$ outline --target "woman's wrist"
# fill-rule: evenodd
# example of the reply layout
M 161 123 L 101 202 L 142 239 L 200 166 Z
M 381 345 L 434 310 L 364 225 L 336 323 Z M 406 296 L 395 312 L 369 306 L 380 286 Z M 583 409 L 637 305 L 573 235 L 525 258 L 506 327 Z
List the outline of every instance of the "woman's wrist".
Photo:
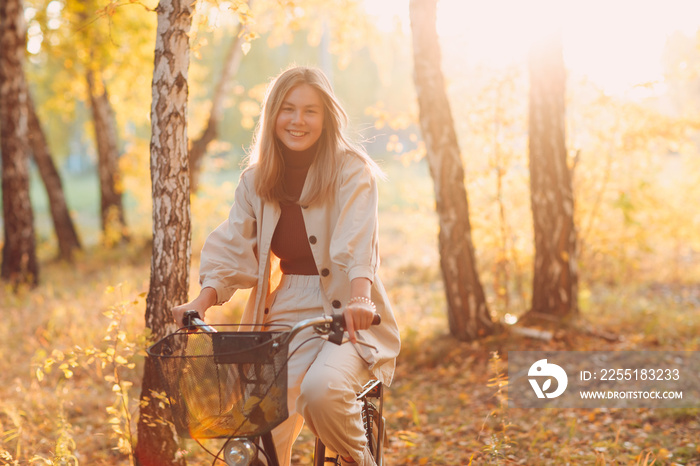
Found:
M 204 317 L 204 313 L 211 307 L 217 304 L 217 293 L 215 289 L 210 287 L 201 289 L 199 295 L 194 299 L 188 303 L 178 306 L 178 308 L 182 308 L 184 311 L 191 310 L 199 312 L 202 318 Z
M 353 305 L 358 305 L 372 311 L 372 312 L 376 313 L 376 306 L 373 301 L 369 298 L 365 296 L 354 296 L 347 302 L 348 306 Z
M 207 308 L 208 308 L 216 304 L 218 299 L 216 290 L 211 287 L 206 287 L 201 290 L 197 300 L 198 301 Z

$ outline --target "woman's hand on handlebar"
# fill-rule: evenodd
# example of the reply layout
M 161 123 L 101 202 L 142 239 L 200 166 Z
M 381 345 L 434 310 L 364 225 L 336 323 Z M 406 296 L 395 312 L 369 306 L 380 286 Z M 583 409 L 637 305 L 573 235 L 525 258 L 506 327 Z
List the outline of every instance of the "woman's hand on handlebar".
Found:
M 376 307 L 370 298 L 372 282 L 368 278 L 362 277 L 357 277 L 351 280 L 350 289 L 350 298 L 343 313 L 345 318 L 345 325 L 349 339 L 353 344 L 357 342 L 354 331 L 368 329 L 371 325 L 376 311 Z
M 348 333 L 349 340 L 353 343 L 357 342 L 355 331 L 369 329 L 376 315 L 374 306 L 369 299 L 357 300 L 351 299 L 343 313 L 345 320 L 345 326 Z
M 171 313 L 176 324 L 180 327 L 184 327 L 185 323 L 183 319 L 185 312 L 192 310 L 196 311 L 202 319 L 204 319 L 205 313 L 208 308 L 206 307 L 196 305 L 198 304 L 196 299 L 192 301 L 175 307 L 171 309 Z
M 172 308 L 171 313 L 176 324 L 180 327 L 184 326 L 183 317 L 185 312 L 191 310 L 197 311 L 202 319 L 204 319 L 207 309 L 216 303 L 217 299 L 216 291 L 213 288 L 207 287 L 202 289 L 198 297 L 189 302 Z

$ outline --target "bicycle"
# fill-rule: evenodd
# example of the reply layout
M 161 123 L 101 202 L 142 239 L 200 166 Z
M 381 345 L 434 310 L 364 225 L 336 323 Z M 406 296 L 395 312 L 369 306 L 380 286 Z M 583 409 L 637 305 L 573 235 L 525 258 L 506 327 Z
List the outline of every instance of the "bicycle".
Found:
M 194 310 L 185 314 L 183 327 L 152 345 L 147 350 L 161 375 L 165 391 L 164 398 L 170 406 L 174 426 L 179 437 L 194 439 L 213 459 L 212 466 L 220 461 L 229 466 L 269 465 L 279 466 L 271 430 L 288 418 L 287 401 L 287 372 L 288 350 L 291 340 L 303 329 L 312 327 L 316 336 L 335 344 L 344 344 L 345 325 L 343 316 L 322 316 L 301 321 L 291 328 L 287 326 L 263 326 L 266 330 L 246 330 L 244 325 L 210 325 L 205 323 Z M 371 380 L 356 397 L 362 402 L 362 416 L 370 449 L 378 465 L 383 465 L 382 450 L 386 434 L 383 416 L 383 387 L 380 381 Z M 327 457 L 325 447 L 319 438 L 315 441 L 314 466 L 339 463 L 338 457 Z M 227 439 L 220 450 L 215 453 L 206 448 L 201 441 L 205 439 Z M 372 325 L 377 325 L 382 321 L 377 314 Z

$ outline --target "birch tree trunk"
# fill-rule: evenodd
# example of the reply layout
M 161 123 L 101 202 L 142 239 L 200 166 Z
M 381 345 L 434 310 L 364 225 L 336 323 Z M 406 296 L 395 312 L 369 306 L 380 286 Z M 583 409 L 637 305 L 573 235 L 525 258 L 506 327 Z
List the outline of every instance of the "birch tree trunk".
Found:
M 34 159 L 45 187 L 49 201 L 49 206 L 59 249 L 58 258 L 68 261 L 72 261 L 74 252 L 81 249 L 81 244 L 68 209 L 60 176 L 51 156 L 45 134 L 39 121 L 33 101 L 29 93 L 27 99 L 29 141 Z
M 223 117 L 224 103 L 234 77 L 237 73 L 243 57 L 242 45 L 245 41 L 243 33 L 245 25 L 241 22 L 227 52 L 223 68 L 212 98 L 212 104 L 207 125 L 199 137 L 191 142 L 189 152 L 190 182 L 191 193 L 195 193 L 198 188 L 201 167 L 208 145 L 218 137 L 218 127 Z M 249 0 L 248 5 L 253 2 Z
M 157 340 L 175 329 L 169 310 L 176 305 L 187 301 L 189 282 L 190 250 L 190 217 L 187 136 L 187 116 L 189 45 L 188 33 L 191 27 L 193 2 L 189 0 L 161 0 L 157 9 L 158 18 L 151 109 L 152 133 L 150 148 L 153 203 L 153 249 L 151 263 L 151 278 L 145 316 L 146 325 Z M 170 415 L 165 406 L 161 407 L 151 393 L 162 391 L 162 384 L 150 358 L 146 359 L 141 396 L 141 407 L 138 426 L 138 440 L 135 456 L 140 466 L 185 465 L 184 459 L 177 456 L 178 448 L 177 436 L 171 425 L 165 421 Z
M 2 257 L 1 277 L 13 285 L 28 284 L 32 286 L 37 285 L 39 269 L 36 253 L 33 212 L 29 194 L 29 165 L 28 119 L 27 102 L 28 90 L 23 68 L 25 41 L 25 33 L 21 0 L 1 0 L 0 5 L 0 84 L 0 151 L 2 155 L 2 179 L 4 242 Z
M 574 219 L 574 200 L 570 169 L 567 163 L 567 151 L 565 141 L 565 73 L 561 37 L 560 33 L 546 35 L 532 46 L 529 59 L 530 86 L 529 101 L 529 159 L 531 194 L 531 205 L 534 227 L 535 250 L 532 307 L 525 317 L 535 317 L 542 315 L 564 317 L 578 313 L 577 293 L 576 234 Z
M 426 146 L 428 163 L 433 181 L 440 227 L 439 244 L 441 267 L 447 298 L 449 327 L 452 334 L 459 339 L 468 341 L 493 333 L 494 327 L 487 306 L 483 289 L 477 273 L 474 248 L 471 235 L 467 194 L 464 182 L 464 169 L 441 69 L 441 55 L 436 28 L 436 0 L 410 0 L 410 12 L 414 57 L 414 77 L 419 106 L 419 116 L 421 129 Z
M 93 70 L 89 69 L 86 74 L 86 78 L 93 119 L 98 158 L 98 169 L 101 200 L 100 205 L 101 223 L 104 243 L 109 246 L 128 239 L 122 197 L 122 190 L 118 160 L 119 159 L 117 128 L 115 117 L 104 82 L 95 79 L 95 74 Z

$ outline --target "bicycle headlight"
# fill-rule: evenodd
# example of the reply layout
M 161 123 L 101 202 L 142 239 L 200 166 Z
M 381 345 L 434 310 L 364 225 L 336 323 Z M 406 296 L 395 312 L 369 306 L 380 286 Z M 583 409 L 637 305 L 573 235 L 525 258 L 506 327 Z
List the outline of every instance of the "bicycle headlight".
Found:
M 224 445 L 224 459 L 227 465 L 232 466 L 246 466 L 250 465 L 257 455 L 257 448 L 254 443 L 247 439 L 231 439 Z

